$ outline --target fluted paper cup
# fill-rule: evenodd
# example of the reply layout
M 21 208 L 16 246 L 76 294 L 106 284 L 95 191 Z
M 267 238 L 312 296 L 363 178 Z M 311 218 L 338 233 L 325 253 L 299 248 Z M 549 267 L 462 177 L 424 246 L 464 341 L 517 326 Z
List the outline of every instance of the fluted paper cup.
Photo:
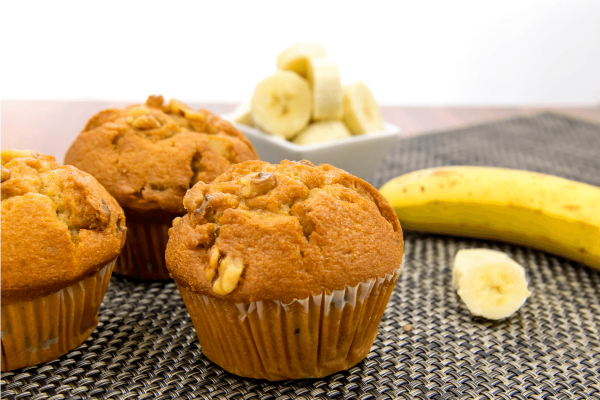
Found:
M 155 280 L 165 280 L 170 279 L 165 260 L 165 252 L 168 240 L 168 231 L 172 224 L 172 220 L 176 215 L 169 214 L 163 217 L 143 217 L 132 215 L 126 212 L 127 230 L 127 239 L 115 266 L 114 273 L 128 276 L 140 279 Z
M 197 333 L 203 354 L 225 370 L 240 376 L 274 381 L 287 379 L 318 378 L 352 367 L 359 362 L 368 354 L 377 334 L 379 324 L 402 267 L 383 277 L 370 279 L 355 286 L 294 300 L 288 303 L 273 300 L 239 303 L 198 294 L 179 285 L 179 290 L 185 303 Z
M 109 283 L 116 260 L 112 260 L 95 274 L 59 291 L 46 296 L 27 301 L 23 301 L 1 306 L 1 371 L 8 371 L 49 361 L 57 358 L 77 347 L 87 339 L 98 324 L 98 312 Z

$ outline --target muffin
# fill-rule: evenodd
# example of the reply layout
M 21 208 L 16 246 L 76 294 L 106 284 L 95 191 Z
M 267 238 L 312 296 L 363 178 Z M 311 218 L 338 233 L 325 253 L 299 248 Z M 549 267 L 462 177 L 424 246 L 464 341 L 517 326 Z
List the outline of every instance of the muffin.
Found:
M 315 166 L 308 161 L 283 161 L 278 166 L 259 161 L 249 161 L 234 166 L 209 185 L 199 182 L 183 197 L 187 215 L 173 221 L 166 253 L 167 266 L 178 287 L 194 325 L 204 355 L 227 371 L 244 377 L 273 380 L 322 377 L 355 365 L 367 355 L 375 339 L 380 321 L 401 269 L 403 256 L 403 239 L 400 224 L 390 204 L 368 183 L 330 165 Z
M 91 176 L 71 166 L 60 166 L 53 157 L 30 151 L 2 150 L 1 155 L 1 334 L 1 371 L 7 371 L 52 360 L 79 346 L 90 335 L 97 325 L 99 308 L 109 282 L 116 259 L 125 241 L 126 233 L 124 212 L 114 198 Z
M 128 235 L 127 242 L 115 268 L 116 273 L 144 279 L 169 279 L 169 274 L 165 267 L 164 254 L 168 237 L 167 232 L 174 217 L 185 213 L 182 203 L 183 195 L 198 181 L 209 183 L 235 163 L 258 158 L 251 144 L 244 134 L 225 121 L 205 110 L 195 111 L 175 99 L 164 105 L 162 96 L 150 96 L 144 105 L 134 105 L 119 109 L 104 110 L 92 117 L 66 153 L 65 162 L 91 174 L 112 194 L 124 209 L 127 217 Z

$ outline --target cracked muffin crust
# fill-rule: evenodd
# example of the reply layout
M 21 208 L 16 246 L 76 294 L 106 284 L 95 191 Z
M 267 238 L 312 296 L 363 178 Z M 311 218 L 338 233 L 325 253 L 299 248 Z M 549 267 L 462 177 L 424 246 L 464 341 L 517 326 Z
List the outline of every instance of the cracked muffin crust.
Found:
M 124 212 L 114 198 L 91 176 L 71 166 L 60 166 L 52 156 L 43 155 L 33 151 L 1 150 L 2 175 L 1 192 L 2 217 L 1 246 L 2 255 L 1 292 L 3 306 L 48 295 L 96 273 L 118 255 L 125 242 L 126 233 Z
M 144 104 L 103 111 L 92 117 L 66 153 L 65 163 L 71 164 L 95 176 L 116 199 L 125 210 L 128 223 L 127 242 L 115 267 L 115 273 L 143 279 L 169 279 L 164 254 L 168 237 L 167 232 L 174 217 L 185 213 L 182 201 L 186 191 L 197 182 L 210 182 L 235 163 L 258 158 L 251 144 L 246 137 L 229 123 L 205 110 L 193 110 L 174 98 L 165 104 L 162 96 L 150 96 Z
M 112 109 L 104 110 L 92 117 L 66 153 L 65 162 L 91 174 L 98 179 L 123 207 L 144 214 L 165 211 L 178 214 L 185 213 L 181 200 L 188 189 L 198 182 L 210 182 L 234 164 L 259 158 L 244 134 L 222 119 L 206 110 L 193 110 L 181 102 L 174 99 L 165 104 L 162 96 L 150 96 L 145 104 L 128 106 L 122 109 Z
M 199 294 L 236 301 L 276 300 L 287 302 L 312 295 L 356 285 L 369 279 L 389 274 L 400 267 L 403 254 L 402 230 L 395 213 L 386 200 L 369 184 L 343 171 L 328 165 L 315 166 L 307 161 L 295 162 L 283 160 L 279 166 L 257 161 L 248 161 L 234 166 L 208 185 L 200 182 L 187 192 L 183 202 L 187 211 L 185 217 L 174 220 L 166 252 L 167 267 L 178 285 Z
M 248 161 L 232 167 L 209 185 L 199 182 L 183 197 L 187 215 L 173 221 L 166 253 L 167 265 L 187 308 L 204 355 L 227 371 L 244 377 L 273 380 L 318 378 L 352 367 L 367 355 L 376 337 L 380 321 L 401 269 L 403 254 L 402 230 L 394 211 L 385 199 L 369 184 L 343 171 L 328 165 L 315 166 L 307 161 L 282 161 L 278 166 L 258 161 Z

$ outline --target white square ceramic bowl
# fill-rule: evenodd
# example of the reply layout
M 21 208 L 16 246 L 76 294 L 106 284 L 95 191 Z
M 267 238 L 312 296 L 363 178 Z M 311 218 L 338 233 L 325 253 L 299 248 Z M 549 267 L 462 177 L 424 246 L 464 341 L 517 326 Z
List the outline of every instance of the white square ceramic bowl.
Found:
M 239 130 L 245 133 L 257 152 L 261 160 L 276 164 L 285 159 L 296 161 L 306 159 L 316 165 L 323 164 L 329 164 L 346 171 L 364 180 L 369 181 L 379 166 L 383 158 L 386 154 L 401 137 L 399 127 L 384 122 L 384 130 L 316 144 L 306 145 L 298 145 L 281 138 L 266 134 L 257 129 L 231 121 Z M 229 114 L 222 117 L 229 120 Z

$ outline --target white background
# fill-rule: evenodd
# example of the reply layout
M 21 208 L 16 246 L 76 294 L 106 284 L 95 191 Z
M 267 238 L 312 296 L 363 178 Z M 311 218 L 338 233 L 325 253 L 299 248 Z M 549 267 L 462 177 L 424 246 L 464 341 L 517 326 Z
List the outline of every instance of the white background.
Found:
M 191 102 L 238 102 L 249 99 L 257 82 L 275 70 L 275 57 L 287 45 L 300 41 L 317 41 L 327 49 L 329 57 L 338 62 L 343 83 L 362 80 L 370 86 L 381 105 L 598 105 L 600 101 L 600 1 L 591 0 L 547 1 L 363 1 L 359 2 L 325 1 L 123 1 L 76 2 L 48 1 L 41 2 L 3 1 L 0 13 L 1 53 L 0 96 L 4 99 L 88 99 L 142 101 L 152 93 Z

